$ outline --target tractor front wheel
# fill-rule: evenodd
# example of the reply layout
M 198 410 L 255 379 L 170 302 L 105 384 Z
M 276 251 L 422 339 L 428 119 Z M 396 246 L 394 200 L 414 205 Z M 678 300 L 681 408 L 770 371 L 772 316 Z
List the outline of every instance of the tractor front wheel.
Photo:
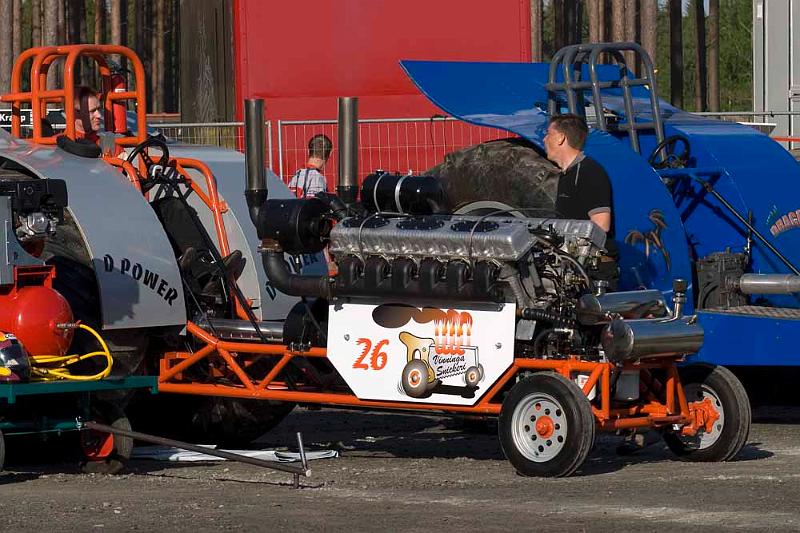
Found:
M 710 462 L 727 461 L 736 456 L 746 443 L 751 423 L 751 409 L 745 389 L 733 373 L 724 367 L 704 364 L 695 364 L 678 369 L 686 398 L 689 403 L 709 400 L 717 412 L 718 418 L 712 423 L 710 432 L 702 427 L 694 436 L 681 435 L 680 431 L 671 431 L 664 434 L 664 439 L 670 450 L 683 460 L 697 462 Z
M 570 475 L 583 464 L 594 442 L 595 422 L 589 402 L 577 385 L 558 374 L 551 372 L 541 372 L 520 381 L 512 388 L 503 403 L 499 419 L 499 439 L 505 455 L 521 476 L 561 477 Z

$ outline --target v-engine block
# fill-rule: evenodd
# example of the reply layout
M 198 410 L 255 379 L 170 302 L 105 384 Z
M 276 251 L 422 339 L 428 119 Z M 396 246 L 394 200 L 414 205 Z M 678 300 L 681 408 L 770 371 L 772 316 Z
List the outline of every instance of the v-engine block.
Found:
M 331 233 L 331 251 L 335 254 L 350 254 L 360 256 L 381 255 L 387 258 L 406 257 L 418 260 L 425 258 L 473 260 L 519 261 L 538 242 L 548 237 L 559 236 L 566 250 L 587 257 L 591 252 L 603 248 L 606 237 L 604 232 L 590 221 L 570 220 L 546 218 L 506 218 L 492 217 L 432 215 L 415 217 L 393 218 L 375 216 L 364 219 L 350 218 L 335 226 Z

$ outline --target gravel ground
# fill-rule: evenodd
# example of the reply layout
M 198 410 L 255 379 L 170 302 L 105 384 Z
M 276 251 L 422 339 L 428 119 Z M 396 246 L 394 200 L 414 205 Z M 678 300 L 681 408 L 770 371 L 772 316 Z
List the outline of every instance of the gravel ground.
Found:
M 0 473 L 0 510 L 4 531 L 101 530 L 118 531 L 306 530 L 393 531 L 470 530 L 494 531 L 521 530 L 581 531 L 620 528 L 629 531 L 675 530 L 695 525 L 714 530 L 800 530 L 800 407 L 757 411 L 749 442 L 736 461 L 720 464 L 696 464 L 677 461 L 660 442 L 630 456 L 616 454 L 619 437 L 601 436 L 583 469 L 568 479 L 534 479 L 517 476 L 501 454 L 492 423 L 484 425 L 453 418 L 324 409 L 296 411 L 277 428 L 257 441 L 263 447 L 283 447 L 294 442 L 294 432 L 301 430 L 309 448 L 334 447 L 342 451 L 339 458 L 312 462 L 312 477 L 303 480 L 301 490 L 293 490 L 288 474 L 232 463 L 182 464 L 133 460 L 123 475 L 80 474 L 70 461 L 30 465 L 19 449 L 10 448 L 6 472 Z

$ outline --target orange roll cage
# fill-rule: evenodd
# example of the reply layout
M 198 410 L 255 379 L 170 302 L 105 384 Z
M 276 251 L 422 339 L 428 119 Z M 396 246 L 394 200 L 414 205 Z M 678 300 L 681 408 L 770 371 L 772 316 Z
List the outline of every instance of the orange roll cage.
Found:
M 115 138 L 118 147 L 136 146 L 147 138 L 146 125 L 145 85 L 144 68 L 138 56 L 129 48 L 117 45 L 96 45 L 83 44 L 75 45 L 35 47 L 25 50 L 16 60 L 12 69 L 11 92 L 0 97 L 0 101 L 12 104 L 12 135 L 21 138 L 22 112 L 23 104 L 30 106 L 32 118 L 32 142 L 40 144 L 55 144 L 55 136 L 42 136 L 42 120 L 46 115 L 47 104 L 62 103 L 66 119 L 66 136 L 74 140 L 76 135 L 74 102 L 76 65 L 80 57 L 88 57 L 96 63 L 103 81 L 105 122 L 107 131 L 113 124 L 113 104 L 134 101 L 137 115 L 137 130 L 134 136 Z M 111 89 L 111 70 L 106 59 L 107 55 L 119 55 L 125 57 L 133 69 L 134 90 L 114 93 Z M 48 76 L 53 63 L 60 58 L 64 60 L 62 87 L 47 90 Z M 27 73 L 30 90 L 23 93 L 23 78 Z M 24 68 L 29 60 L 33 61 L 28 72 Z

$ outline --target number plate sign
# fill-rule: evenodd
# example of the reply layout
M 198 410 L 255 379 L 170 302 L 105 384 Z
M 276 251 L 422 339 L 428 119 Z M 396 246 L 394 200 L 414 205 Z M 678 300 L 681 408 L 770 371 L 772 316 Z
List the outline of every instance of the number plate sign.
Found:
M 337 303 L 330 306 L 328 341 L 328 358 L 359 399 L 458 405 L 474 405 L 513 363 L 515 317 L 513 304 L 475 308 L 455 308 L 441 307 L 441 301 L 438 306 L 413 305 L 402 303 Z

